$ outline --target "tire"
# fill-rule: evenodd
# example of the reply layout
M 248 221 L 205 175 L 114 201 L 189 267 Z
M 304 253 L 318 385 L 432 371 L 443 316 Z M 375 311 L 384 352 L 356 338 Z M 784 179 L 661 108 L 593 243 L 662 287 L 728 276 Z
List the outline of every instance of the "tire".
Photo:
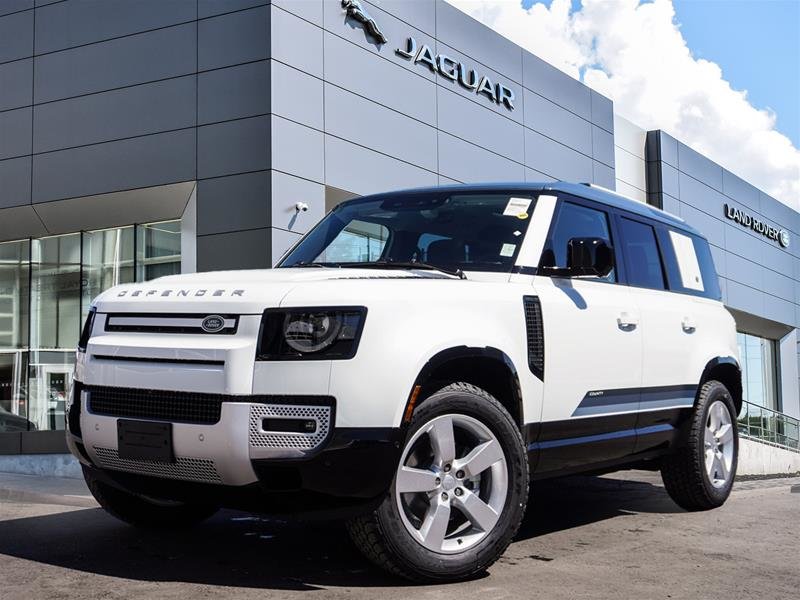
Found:
M 710 380 L 701 387 L 686 437 L 677 452 L 664 458 L 661 469 L 662 479 L 669 495 L 679 506 L 689 511 L 702 511 L 719 507 L 725 502 L 730 494 L 736 473 L 739 444 L 735 408 L 729 390 L 720 381 Z M 709 428 L 714 429 L 722 416 L 730 426 L 724 433 L 714 435 Z
M 409 427 L 398 467 L 389 491 L 376 510 L 348 521 L 348 531 L 356 546 L 374 563 L 390 573 L 418 582 L 443 582 L 464 580 L 484 571 L 502 555 L 519 529 L 527 504 L 529 479 L 527 455 L 520 431 L 511 416 L 499 402 L 485 391 L 467 383 L 453 383 L 432 395 L 416 409 Z M 435 439 L 446 439 L 449 422 L 455 443 L 436 443 Z M 409 473 L 415 477 L 423 475 L 422 479 L 409 479 Z M 443 457 L 451 455 L 457 458 L 451 461 Z
M 104 510 L 116 518 L 129 524 L 143 528 L 174 529 L 186 528 L 201 522 L 212 516 L 218 511 L 217 507 L 200 504 L 190 504 L 168 501 L 159 501 L 128 493 L 97 480 L 87 468 L 83 467 L 84 478 L 93 496 Z

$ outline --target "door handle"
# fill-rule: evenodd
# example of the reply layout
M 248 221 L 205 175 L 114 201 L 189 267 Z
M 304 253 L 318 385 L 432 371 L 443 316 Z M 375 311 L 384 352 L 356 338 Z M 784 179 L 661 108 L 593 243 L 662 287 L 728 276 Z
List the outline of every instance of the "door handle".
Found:
M 624 331 L 630 331 L 634 329 L 638 326 L 639 322 L 639 318 L 636 316 L 626 312 L 622 312 L 617 318 L 618 327 Z
M 689 317 L 684 317 L 682 321 L 682 328 L 684 332 L 690 334 L 696 332 L 696 327 L 693 320 Z

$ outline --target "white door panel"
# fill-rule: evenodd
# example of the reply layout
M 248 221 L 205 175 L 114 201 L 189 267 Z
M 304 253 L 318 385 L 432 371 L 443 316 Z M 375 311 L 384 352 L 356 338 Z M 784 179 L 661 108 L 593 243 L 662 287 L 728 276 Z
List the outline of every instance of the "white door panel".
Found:
M 642 338 L 639 311 L 628 287 L 585 279 L 576 279 L 536 277 L 534 285 L 542 306 L 545 338 L 545 375 L 543 421 L 552 421 L 636 411 L 638 398 L 634 392 L 629 399 L 623 399 L 618 395 L 604 393 L 610 390 L 635 390 L 640 387 L 642 376 Z
M 695 350 L 698 340 L 703 334 L 693 297 L 682 294 L 642 288 L 631 288 L 631 294 L 641 313 L 641 326 L 644 346 L 642 379 L 644 387 L 656 387 L 697 384 Z

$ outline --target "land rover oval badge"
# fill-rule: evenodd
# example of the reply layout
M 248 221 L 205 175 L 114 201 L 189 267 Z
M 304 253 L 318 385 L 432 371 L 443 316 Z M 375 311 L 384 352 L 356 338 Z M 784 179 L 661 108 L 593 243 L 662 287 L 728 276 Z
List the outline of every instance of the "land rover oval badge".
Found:
M 225 326 L 225 322 L 223 317 L 218 315 L 209 315 L 202 320 L 201 327 L 205 332 L 210 333 L 217 333 L 222 330 Z

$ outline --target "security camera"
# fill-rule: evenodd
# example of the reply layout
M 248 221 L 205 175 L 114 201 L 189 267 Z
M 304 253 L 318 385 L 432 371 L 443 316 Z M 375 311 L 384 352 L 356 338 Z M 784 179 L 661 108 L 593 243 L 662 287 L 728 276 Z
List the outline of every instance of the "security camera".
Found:
M 304 212 L 308 211 L 309 207 L 307 203 L 301 202 L 297 202 L 295 206 L 297 212 Z

